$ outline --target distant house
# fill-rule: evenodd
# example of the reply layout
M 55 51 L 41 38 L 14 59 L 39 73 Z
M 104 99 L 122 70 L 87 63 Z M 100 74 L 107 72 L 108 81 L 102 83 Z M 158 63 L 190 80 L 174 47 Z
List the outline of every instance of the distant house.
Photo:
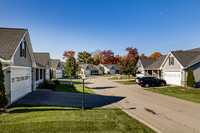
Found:
M 34 90 L 34 80 L 32 79 L 33 73 L 33 68 L 36 67 L 36 64 L 29 35 L 28 30 L 26 29 L 5 28 L 4 28 L 0 28 L 0 60 L 3 66 L 4 73 L 5 77 L 5 81 L 6 95 L 9 101 L 9 103 L 12 103 Z
M 114 74 L 119 74 L 120 72 L 120 65 L 116 64 L 100 64 L 103 68 L 104 66 L 104 70 L 106 71 L 104 71 L 107 75 L 107 73 Z
M 166 83 L 172 84 L 185 86 L 186 85 L 188 70 L 189 68 L 193 69 L 193 71 L 197 87 L 198 86 L 200 86 L 200 48 L 196 48 L 198 49 L 194 49 L 186 51 L 181 52 L 173 51 L 169 52 L 162 64 L 161 67 L 163 71 L 163 79 L 164 79 L 168 82 Z
M 35 68 L 33 77 L 35 81 L 35 89 L 37 88 L 39 84 L 43 82 L 45 80 L 50 80 L 50 70 L 51 68 L 50 55 L 49 53 L 34 53 L 35 61 L 36 59 L 36 64 L 37 66 Z
M 53 71 L 54 78 L 59 79 L 59 78 L 63 78 L 64 74 L 64 70 L 63 63 L 58 59 L 51 59 L 51 68 Z
M 78 64 L 81 68 L 81 74 L 90 75 L 98 75 L 102 74 L 101 71 L 101 66 L 100 65 L 96 65 L 84 63 L 78 63 Z
M 186 86 L 187 76 L 189 68 L 191 68 L 193 71 L 195 79 L 196 85 L 196 86 L 200 86 L 200 48 L 196 48 L 196 49 L 189 50 L 180 52 L 181 51 L 172 51 L 167 54 L 169 55 L 162 56 L 157 59 L 153 60 L 147 60 L 149 59 L 142 60 L 140 59 L 137 64 L 139 72 L 140 70 L 143 75 L 144 76 L 152 76 L 166 80 L 167 84 L 172 84 L 177 85 Z

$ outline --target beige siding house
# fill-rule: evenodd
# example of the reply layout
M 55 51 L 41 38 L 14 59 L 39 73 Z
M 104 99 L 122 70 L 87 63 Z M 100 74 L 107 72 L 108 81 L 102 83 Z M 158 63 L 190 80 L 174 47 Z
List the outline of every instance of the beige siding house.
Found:
M 4 28 L 3 28 L 0 28 L 0 60 L 3 65 L 3 67 L 5 78 L 6 95 L 8 99 L 10 104 L 14 102 L 20 98 L 31 92 L 34 88 L 33 71 L 32 72 L 34 66 L 36 66 L 35 59 L 34 57 L 30 39 L 27 29 Z

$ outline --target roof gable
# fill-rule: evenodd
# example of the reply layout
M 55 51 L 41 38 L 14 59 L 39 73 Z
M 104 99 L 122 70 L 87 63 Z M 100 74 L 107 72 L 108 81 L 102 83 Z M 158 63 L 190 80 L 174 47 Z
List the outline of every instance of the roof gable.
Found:
M 12 57 L 18 46 L 22 40 L 25 35 L 25 34 L 27 31 L 27 29 L 22 29 L 6 28 L 0 28 L 0 48 L 1 46 L 0 51 L 0 58 L 4 59 L 5 60 L 10 60 Z
M 34 53 L 34 58 L 35 56 L 36 63 L 38 66 L 47 67 L 49 64 L 50 58 L 50 54 L 48 53 Z

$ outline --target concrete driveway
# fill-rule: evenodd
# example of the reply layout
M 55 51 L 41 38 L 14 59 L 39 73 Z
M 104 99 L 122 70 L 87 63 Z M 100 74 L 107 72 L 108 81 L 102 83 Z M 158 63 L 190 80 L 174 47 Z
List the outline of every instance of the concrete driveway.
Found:
M 37 105 L 58 106 L 77 107 L 82 107 L 82 93 L 74 93 L 64 92 L 46 91 L 36 91 L 27 95 L 21 99 L 14 103 L 14 104 L 19 105 Z M 113 107 L 110 103 L 111 102 L 113 103 L 121 100 L 125 97 L 109 96 L 104 96 L 93 94 L 85 94 L 85 107 Z M 109 102 L 108 101 L 109 99 Z
M 116 102 L 110 102 L 110 104 L 117 108 L 120 108 L 128 114 L 133 117 L 144 123 L 150 127 L 158 132 L 175 133 L 185 133 L 200 132 L 200 104 L 168 96 L 163 95 L 148 91 L 144 90 L 138 85 L 122 85 L 108 80 L 104 77 L 99 77 L 101 78 L 89 79 L 85 81 L 91 83 L 86 86 L 92 88 L 95 92 L 101 96 L 105 95 L 121 97 L 125 97 L 125 98 Z M 109 99 L 106 100 L 109 102 Z

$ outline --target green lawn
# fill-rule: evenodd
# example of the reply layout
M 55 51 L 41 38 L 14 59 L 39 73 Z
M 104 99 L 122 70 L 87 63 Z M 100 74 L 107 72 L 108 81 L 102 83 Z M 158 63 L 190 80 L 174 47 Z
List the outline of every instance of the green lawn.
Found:
M 81 84 L 76 84 L 73 86 L 66 84 L 68 85 L 57 85 L 56 87 L 59 91 L 66 92 L 67 92 L 82 93 L 83 91 L 83 85 Z M 96 93 L 89 88 L 90 87 L 85 86 L 84 89 L 85 94 L 86 93 L 94 94 Z
M 129 81 L 115 81 L 113 82 L 119 83 L 125 85 L 127 85 L 138 84 L 134 81 L 136 80 L 131 80 Z
M 69 79 L 52 79 L 52 81 L 56 80 L 64 82 L 70 82 L 72 81 Z M 75 79 L 71 80 L 74 82 L 82 82 L 82 80 L 76 80 L 78 79 L 74 80 Z
M 118 76 L 110 78 L 107 79 L 110 80 L 116 80 L 129 79 L 128 76 L 129 75 L 125 75 L 125 76 L 120 77 L 122 78 L 118 78 Z M 130 75 L 130 79 L 135 79 L 135 77 L 131 76 Z
M 41 106 L 39 107 L 19 107 L 13 108 L 7 113 L 0 116 L 0 133 L 26 133 L 53 132 L 51 133 L 60 132 L 103 132 L 101 133 L 110 132 L 116 132 L 145 133 L 149 133 L 154 132 L 153 130 L 136 120 L 132 118 L 119 109 L 97 108 L 85 110 L 84 111 L 78 108 L 64 107 L 51 107 Z
M 200 103 L 200 88 L 198 89 L 193 90 L 185 88 L 186 87 L 165 87 L 163 88 L 154 88 L 156 89 L 149 88 L 145 90 L 147 90 L 162 94 L 175 97 L 178 98 L 190 101 L 198 103 Z

